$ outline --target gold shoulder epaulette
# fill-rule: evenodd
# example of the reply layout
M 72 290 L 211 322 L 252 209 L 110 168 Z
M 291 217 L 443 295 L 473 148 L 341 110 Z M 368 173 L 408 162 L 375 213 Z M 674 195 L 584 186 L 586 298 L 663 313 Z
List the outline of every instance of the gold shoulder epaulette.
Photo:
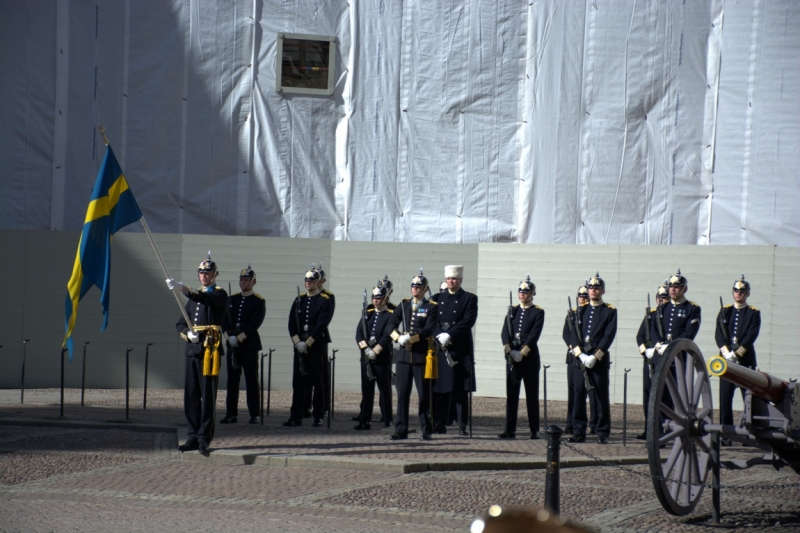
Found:
M 725 307 L 723 308 L 731 308 L 732 306 L 732 304 L 728 304 L 723 306 Z
M 572 308 L 571 311 L 573 312 L 577 312 L 578 308 L 576 307 L 577 308 Z
M 759 311 L 759 309 L 753 306 L 747 306 L 754 311 Z
M 330 299 L 330 297 L 327 293 L 323 292 L 319 294 L 321 295 L 321 296 L 326 299 Z
M 609 304 L 606 304 L 606 305 L 609 309 L 614 310 L 616 309 L 613 305 Z
M 434 300 L 430 299 L 429 300 L 428 298 L 428 302 L 433 305 L 435 306 L 439 304 Z
M 579 308 L 580 307 L 582 307 L 590 304 L 587 302 L 585 303 L 580 304 Z
M 542 307 L 538 306 L 539 305 L 534 305 L 535 308 L 539 310 L 542 310 Z
M 225 290 L 222 287 L 217 286 L 216 285 L 215 290 Z
M 325 288 L 322 292 L 326 293 L 331 296 L 334 296 L 334 294 L 330 291 L 326 289 Z
M 302 297 L 308 296 L 307 295 L 307 293 L 303 293 L 299 296 Z
M 259 299 L 264 300 L 264 299 L 260 294 L 256 293 L 254 293 L 254 296 Z
M 650 310 L 651 313 L 656 313 L 657 309 L 655 308 L 651 308 L 651 312 Z
M 375 309 L 373 306 L 372 308 L 368 308 L 367 311 L 369 313 L 374 312 L 375 310 Z
M 698 304 L 692 301 L 689 301 L 689 302 L 691 305 L 699 307 Z
M 403 298 L 402 301 L 408 301 L 411 299 L 407 298 Z
M 387 311 L 390 313 L 394 313 L 394 310 L 392 309 L 388 309 L 387 307 Z

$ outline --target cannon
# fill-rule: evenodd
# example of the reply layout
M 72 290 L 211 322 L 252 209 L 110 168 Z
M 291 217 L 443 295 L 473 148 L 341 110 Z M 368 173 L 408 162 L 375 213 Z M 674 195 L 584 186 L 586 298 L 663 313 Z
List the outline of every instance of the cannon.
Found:
M 660 358 L 655 370 L 648 408 L 647 445 L 650 472 L 658 499 L 668 513 L 680 516 L 688 514 L 696 507 L 705 487 L 712 463 L 712 433 L 718 431 L 720 436 L 757 447 L 765 452 L 765 456 L 742 462 L 728 462 L 726 467 L 745 468 L 759 464 L 769 464 L 778 469 L 787 465 L 800 474 L 800 384 L 737 365 L 717 356 L 710 358 L 707 365 L 700 350 L 695 343 L 687 339 L 680 339 L 670 343 Z M 744 413 L 738 425 L 714 424 L 710 374 L 745 388 Z

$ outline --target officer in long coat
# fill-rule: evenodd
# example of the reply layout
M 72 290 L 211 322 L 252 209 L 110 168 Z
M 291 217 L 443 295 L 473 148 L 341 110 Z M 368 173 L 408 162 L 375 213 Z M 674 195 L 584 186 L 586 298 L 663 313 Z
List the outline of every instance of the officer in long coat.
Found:
M 331 307 L 330 320 L 334 317 L 336 303 L 335 296 L 332 292 L 324 287 L 327 281 L 326 274 L 323 268 L 323 264 L 320 262 L 318 267 L 312 263 L 312 270 L 318 271 L 320 276 L 317 286 L 321 294 L 326 294 L 330 302 Z M 304 395 L 303 414 L 303 418 L 311 418 L 312 414 L 313 394 L 315 389 L 308 376 L 307 378 Z M 330 359 L 326 359 L 325 364 L 325 369 L 323 377 L 323 382 L 327 387 L 330 383 L 331 367 L 331 363 Z M 326 394 L 324 398 L 325 403 L 324 412 L 328 412 L 330 398 Z
M 455 398 L 459 434 L 464 436 L 468 435 L 469 410 L 468 393 L 476 390 L 472 328 L 476 321 L 478 313 L 478 296 L 461 289 L 463 278 L 463 265 L 447 265 L 445 269 L 445 276 L 448 289 L 446 293 L 441 293 L 438 299 L 437 321 L 434 333 L 439 348 L 438 361 L 438 376 L 434 388 L 435 392 L 448 393 Z M 448 404 L 442 400 L 437 408 L 439 412 L 438 420 L 446 420 Z
M 588 304 L 589 300 L 588 288 L 586 286 L 588 279 L 585 283 L 578 288 L 576 296 L 576 307 L 567 313 L 562 331 L 562 338 L 567 346 L 566 356 L 567 374 L 566 379 L 568 395 L 568 404 L 565 434 L 572 434 L 574 430 L 574 426 L 572 417 L 574 402 L 575 388 L 571 381 L 573 373 L 572 366 L 576 364 L 576 360 L 569 345 L 570 343 L 570 320 L 571 312 L 575 312 L 579 306 Z M 590 429 L 595 433 L 597 422 L 597 410 L 595 406 L 595 396 L 590 394 Z
M 198 265 L 198 277 L 201 287 L 196 290 L 172 278 L 165 280 L 170 289 L 182 292 L 188 299 L 184 309 L 192 321 L 189 325 L 182 315 L 176 324 L 176 329 L 186 342 L 185 351 L 185 375 L 184 408 L 187 425 L 187 440 L 179 448 L 182 452 L 197 449 L 204 454 L 209 453 L 209 446 L 214 434 L 214 414 L 220 359 L 224 354 L 221 331 L 228 304 L 228 293 L 216 285 L 215 281 L 218 274 L 217 267 L 209 252 L 207 258 Z
M 431 338 L 436 320 L 436 303 L 425 298 L 428 282 L 421 268 L 419 273 L 411 281 L 411 298 L 404 298 L 399 302 L 392 315 L 392 328 L 391 337 L 399 346 L 396 363 L 396 384 L 398 399 L 396 420 L 394 433 L 390 438 L 394 440 L 402 440 L 407 438 L 409 426 L 409 408 L 412 383 L 416 388 L 419 401 L 418 408 L 418 416 L 423 440 L 431 440 L 432 425 L 430 414 L 431 389 L 429 379 L 425 379 L 425 373 L 432 342 Z
M 355 339 L 360 351 L 361 383 L 362 389 L 361 417 L 354 430 L 370 430 L 373 410 L 376 384 L 380 394 L 380 410 L 388 420 L 392 420 L 391 367 L 393 358 L 392 327 L 393 311 L 387 307 L 389 289 L 382 280 L 372 290 L 372 308 L 363 307 L 361 317 L 356 327 Z M 389 427 L 389 423 L 385 423 L 385 427 Z
M 243 371 L 245 376 L 246 399 L 250 424 L 258 424 L 260 411 L 258 372 L 258 353 L 262 346 L 258 330 L 262 324 L 266 313 L 266 302 L 262 296 L 254 292 L 254 287 L 257 282 L 255 272 L 249 265 L 241 271 L 239 278 L 240 292 L 230 296 L 229 307 L 225 322 L 224 330 L 228 338 L 227 377 L 226 415 L 219 423 L 237 423 L 238 415 L 239 384 Z
M 328 346 L 330 339 L 328 328 L 333 312 L 331 298 L 326 292 L 321 290 L 319 282 L 322 278 L 320 270 L 312 266 L 311 270 L 307 271 L 304 277 L 306 292 L 294 299 L 288 318 L 288 331 L 294 347 L 293 376 L 292 384 L 293 392 L 290 418 L 283 425 L 289 427 L 302 425 L 304 398 L 307 378 L 314 388 L 312 404 L 313 427 L 321 427 L 325 408 L 325 398 L 327 387 L 324 381 L 326 360 L 328 356 Z
M 751 287 L 742 274 L 741 278 L 734 282 L 732 290 L 734 304 L 730 304 L 723 307 L 718 314 L 715 333 L 715 339 L 721 355 L 731 363 L 738 364 L 753 369 L 757 366 L 756 352 L 754 345 L 760 331 L 761 320 L 760 311 L 747 303 Z M 723 378 L 720 382 L 719 396 L 720 400 L 720 419 L 722 425 L 730 425 L 734 424 L 733 415 L 733 398 L 737 386 Z M 728 446 L 732 445 L 731 439 L 723 438 L 722 444 Z M 741 394 L 744 398 L 744 388 Z
M 541 365 L 538 343 L 544 323 L 545 313 L 542 308 L 533 304 L 536 288 L 528 276 L 518 285 L 518 295 L 519 303 L 510 309 L 501 331 L 501 338 L 506 359 L 506 384 L 507 394 L 506 423 L 504 431 L 498 437 L 502 439 L 512 439 L 516 437 L 516 431 L 521 383 L 525 382 L 526 402 L 531 439 L 539 439 L 539 373 Z
M 570 332 L 568 345 L 573 355 L 580 361 L 579 365 L 573 366 L 571 381 L 575 389 L 573 412 L 574 431 L 568 442 L 585 442 L 587 423 L 586 405 L 587 389 L 585 383 L 588 379 L 593 388 L 590 393 L 595 395 L 596 405 L 598 412 L 598 423 L 597 427 L 598 443 L 607 445 L 610 432 L 609 374 L 610 364 L 610 356 L 609 349 L 615 337 L 617 328 L 617 312 L 614 307 L 604 302 L 602 297 L 605 292 L 604 281 L 598 273 L 587 282 L 590 300 L 589 304 L 577 307 Z

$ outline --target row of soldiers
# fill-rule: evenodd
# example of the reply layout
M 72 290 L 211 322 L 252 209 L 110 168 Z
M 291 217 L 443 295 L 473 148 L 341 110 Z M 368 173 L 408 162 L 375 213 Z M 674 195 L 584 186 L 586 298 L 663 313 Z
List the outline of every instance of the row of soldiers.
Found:
M 408 439 L 410 395 L 415 386 L 419 401 L 418 414 L 422 440 L 432 440 L 432 433 L 445 433 L 447 423 L 455 419 L 460 435 L 467 435 L 471 394 L 476 388 L 472 330 L 478 314 L 478 297 L 462 289 L 463 265 L 445 266 L 445 281 L 437 294 L 432 294 L 422 269 L 410 282 L 410 295 L 395 306 L 389 301 L 393 287 L 387 276 L 372 289 L 372 303 L 365 301 L 354 338 L 361 355 L 362 403 L 355 430 L 370 430 L 376 385 L 380 394 L 382 419 L 387 428 L 394 422 L 393 440 Z M 181 318 L 175 327 L 186 342 L 185 392 L 184 403 L 188 437 L 181 451 L 197 449 L 207 454 L 214 432 L 214 408 L 221 355 L 228 344 L 228 371 L 227 412 L 221 423 L 236 423 L 240 376 L 244 372 L 250 424 L 258 422 L 258 352 L 262 348 L 258 332 L 266 312 L 265 299 L 254 292 L 257 277 L 250 266 L 240 272 L 239 293 L 231 296 L 215 283 L 218 271 L 210 255 L 198 266 L 198 290 L 168 278 L 168 287 L 187 296 L 186 311 L 192 324 Z M 567 350 L 569 401 L 567 427 L 570 442 L 585 442 L 587 430 L 597 434 L 599 444 L 607 444 L 611 426 L 609 392 L 610 348 L 617 330 L 617 310 L 603 300 L 605 283 L 598 273 L 578 289 L 576 306 L 568 311 L 562 334 Z M 290 417 L 283 426 L 299 426 L 308 414 L 318 428 L 328 407 L 329 359 L 329 326 L 335 310 L 335 296 L 324 287 L 326 280 L 321 264 L 304 273 L 305 292 L 296 296 L 289 313 L 288 330 L 295 350 Z M 544 324 L 545 311 L 532 303 L 537 289 L 528 277 L 518 285 L 518 304 L 510 305 L 500 335 L 506 359 L 507 387 L 506 425 L 499 439 L 515 439 L 520 389 L 524 383 L 531 439 L 539 439 L 539 372 L 541 365 L 538 343 Z M 679 271 L 659 289 L 657 306 L 647 313 L 636 336 L 644 363 L 645 417 L 651 374 L 668 344 L 680 338 L 694 339 L 700 327 L 700 306 L 685 299 L 688 283 Z M 754 368 L 756 364 L 754 345 L 760 326 L 760 312 L 747 304 L 750 286 L 743 276 L 733 286 L 734 304 L 721 308 L 715 336 L 722 355 L 730 361 Z M 722 424 L 731 424 L 734 386 L 723 380 L 720 391 Z M 391 386 L 393 361 L 398 398 L 397 413 L 393 417 Z M 587 415 L 586 399 L 590 400 L 591 417 Z

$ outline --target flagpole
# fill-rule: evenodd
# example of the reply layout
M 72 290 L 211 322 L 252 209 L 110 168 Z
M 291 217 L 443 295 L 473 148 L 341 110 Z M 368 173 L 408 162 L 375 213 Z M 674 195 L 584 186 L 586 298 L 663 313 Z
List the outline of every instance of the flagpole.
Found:
M 170 274 L 157 246 L 143 214 L 140 219 L 149 240 L 158 259 L 164 275 L 167 279 L 171 278 Z M 180 309 L 187 326 L 191 329 L 193 325 L 177 292 L 174 288 L 171 292 L 172 292 Z M 103 124 L 98 126 L 98 131 L 102 136 L 106 145 L 110 146 Z

